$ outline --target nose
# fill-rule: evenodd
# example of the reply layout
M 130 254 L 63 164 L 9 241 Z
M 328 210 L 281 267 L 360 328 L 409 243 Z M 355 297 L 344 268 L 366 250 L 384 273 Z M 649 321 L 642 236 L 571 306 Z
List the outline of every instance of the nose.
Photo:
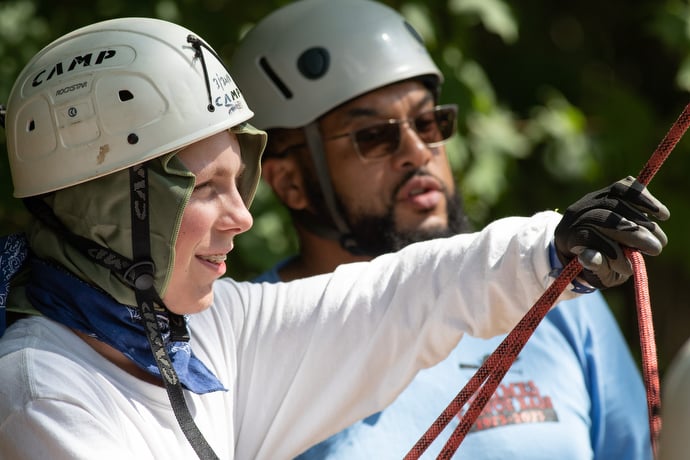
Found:
M 253 224 L 253 217 L 238 192 L 236 192 L 224 202 L 223 207 L 219 221 L 220 230 L 232 232 L 234 234 L 239 234 L 245 232 L 250 229 Z
M 392 157 L 396 168 L 403 169 L 415 169 L 427 164 L 430 160 L 433 152 L 420 137 L 408 120 L 401 125 L 400 140 L 400 145 L 397 152 Z

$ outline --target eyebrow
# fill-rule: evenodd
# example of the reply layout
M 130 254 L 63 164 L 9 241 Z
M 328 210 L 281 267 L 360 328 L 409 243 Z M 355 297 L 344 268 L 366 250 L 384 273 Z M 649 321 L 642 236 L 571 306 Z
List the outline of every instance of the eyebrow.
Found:
M 365 117 L 371 117 L 382 116 L 381 112 L 375 108 L 369 107 L 354 107 L 345 111 L 344 116 L 345 121 L 350 121 L 358 118 Z M 427 94 L 424 98 L 420 99 L 414 106 L 413 109 L 419 109 L 430 102 L 433 102 L 433 97 L 431 94 Z
M 247 167 L 245 162 L 241 161 L 239 168 L 238 167 L 236 171 L 232 168 L 228 166 L 222 166 L 216 167 L 213 171 L 211 176 L 208 176 L 209 179 L 215 177 L 224 178 L 228 178 L 233 177 L 238 178 L 246 171 Z M 195 174 L 197 177 L 201 174 L 203 170 L 199 171 Z

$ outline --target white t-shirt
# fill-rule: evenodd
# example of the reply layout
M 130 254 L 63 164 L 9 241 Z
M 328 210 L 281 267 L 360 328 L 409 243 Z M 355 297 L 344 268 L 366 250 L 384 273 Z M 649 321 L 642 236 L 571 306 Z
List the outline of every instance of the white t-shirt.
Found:
M 184 391 L 197 426 L 221 459 L 287 459 L 360 419 L 385 407 L 404 389 L 418 371 L 444 359 L 465 333 L 484 338 L 507 332 L 527 311 L 550 283 L 548 249 L 559 214 L 547 211 L 530 218 L 510 218 L 496 221 L 481 232 L 410 245 L 403 250 L 367 262 L 344 265 L 331 274 L 286 283 L 268 284 L 241 283 L 225 278 L 215 283 L 213 307 L 190 318 L 192 349 L 230 391 L 199 395 Z M 138 380 L 104 359 L 65 327 L 41 317 L 15 323 L 0 341 L 0 459 L 188 459 L 196 457 L 177 424 L 164 389 Z

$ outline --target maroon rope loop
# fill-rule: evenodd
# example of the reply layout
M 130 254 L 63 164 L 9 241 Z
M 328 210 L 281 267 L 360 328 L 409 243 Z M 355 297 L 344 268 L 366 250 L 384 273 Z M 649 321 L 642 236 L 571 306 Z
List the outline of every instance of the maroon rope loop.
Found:
M 637 309 L 642 359 L 642 371 L 644 383 L 647 390 L 647 398 L 648 414 L 650 422 L 650 439 L 654 458 L 656 458 L 658 437 L 661 429 L 661 420 L 660 411 L 661 407 L 659 374 L 656 357 L 657 357 L 654 330 L 652 318 L 651 304 L 644 260 L 640 252 L 626 249 L 626 255 L 631 262 L 633 267 L 635 293 Z

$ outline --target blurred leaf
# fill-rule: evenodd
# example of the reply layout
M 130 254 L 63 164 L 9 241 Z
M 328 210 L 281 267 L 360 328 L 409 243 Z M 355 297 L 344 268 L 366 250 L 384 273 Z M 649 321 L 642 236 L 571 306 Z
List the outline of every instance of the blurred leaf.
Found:
M 580 110 L 572 105 L 557 91 L 550 91 L 544 106 L 535 106 L 524 130 L 532 145 L 543 144 L 544 162 L 547 170 L 554 176 L 560 176 L 561 180 L 568 181 L 585 178 L 595 166 L 595 159 L 592 153 L 591 141 L 588 135 L 585 115 Z
M 432 48 L 437 44 L 435 33 L 436 29 L 430 17 L 429 12 L 425 5 L 416 3 L 407 3 L 400 8 L 400 12 L 422 37 L 426 46 Z
M 486 28 L 488 30 L 498 35 L 507 43 L 514 43 L 518 36 L 518 30 L 516 22 L 513 18 L 507 3 L 499 0 L 449 0 L 449 9 L 451 13 L 475 15 Z

